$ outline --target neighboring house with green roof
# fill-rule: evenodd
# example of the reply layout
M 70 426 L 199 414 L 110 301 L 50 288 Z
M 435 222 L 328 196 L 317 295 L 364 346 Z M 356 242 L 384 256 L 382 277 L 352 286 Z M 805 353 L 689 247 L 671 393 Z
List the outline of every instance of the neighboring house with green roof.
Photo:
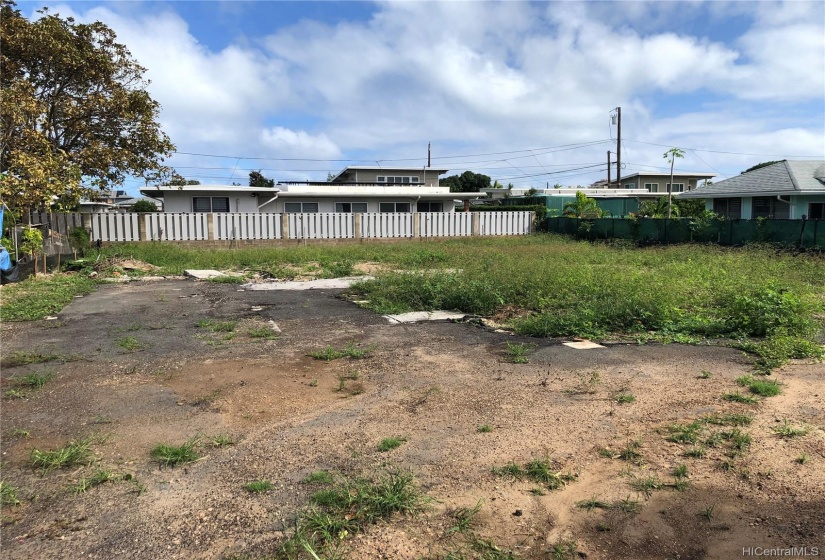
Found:
M 679 198 L 697 198 L 706 200 L 706 208 L 732 219 L 754 219 L 759 217 L 778 219 L 825 219 L 825 160 L 803 161 L 784 160 L 710 185 L 699 187 L 692 191 L 679 194 Z

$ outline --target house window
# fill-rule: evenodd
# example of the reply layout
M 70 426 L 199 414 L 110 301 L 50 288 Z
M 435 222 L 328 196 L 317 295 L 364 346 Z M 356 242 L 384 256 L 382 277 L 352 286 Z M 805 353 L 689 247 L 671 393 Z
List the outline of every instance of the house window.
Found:
M 380 202 L 379 205 L 379 212 L 386 213 L 384 212 L 407 213 L 411 212 L 411 204 L 407 202 Z
M 284 213 L 318 213 L 318 203 L 314 202 L 284 202 Z
M 229 197 L 192 197 L 192 204 L 193 212 L 229 212 Z
M 415 184 L 419 183 L 419 176 L 377 176 L 376 181 L 380 183 L 395 184 Z
M 669 192 L 683 192 L 684 190 L 684 184 L 682 183 L 673 183 L 672 187 Z M 670 187 L 671 185 L 672 184 L 668 184 L 665 186 Z
M 656 193 L 659 192 L 659 184 L 657 183 L 645 183 L 644 186 L 645 189 L 652 193 Z
M 809 203 L 808 208 L 808 219 L 817 220 L 825 220 L 825 202 L 820 203 Z
M 417 212 L 443 212 L 443 202 L 417 202 Z
M 788 203 L 778 200 L 774 197 L 754 197 L 752 200 L 752 218 L 758 218 L 789 219 L 790 213 L 790 208 Z
M 335 213 L 367 213 L 367 203 L 365 202 L 352 203 L 346 202 L 335 203 Z
M 632 189 L 636 187 L 635 183 L 626 183 L 622 186 L 626 189 Z
M 713 200 L 714 204 L 713 209 L 714 213 L 724 216 L 730 219 L 741 219 L 741 198 L 716 198 Z

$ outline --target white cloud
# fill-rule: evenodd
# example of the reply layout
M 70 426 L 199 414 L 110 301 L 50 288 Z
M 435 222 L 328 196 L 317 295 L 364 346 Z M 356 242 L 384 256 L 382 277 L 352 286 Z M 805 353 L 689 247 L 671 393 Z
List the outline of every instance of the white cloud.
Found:
M 825 152 L 822 122 L 801 123 L 782 118 L 782 108 L 798 114 L 800 104 L 821 101 L 825 95 L 825 29 L 821 2 L 755 3 L 625 3 L 569 2 L 538 4 L 522 2 L 381 2 L 370 19 L 328 24 L 307 20 L 274 30 L 268 37 L 246 37 L 213 52 L 193 36 L 186 22 L 170 9 L 156 13 L 92 8 L 79 15 L 79 20 L 99 19 L 112 26 L 148 71 L 153 96 L 163 105 L 162 124 L 182 151 L 264 157 L 361 158 L 394 159 L 425 155 L 426 142 L 433 141 L 434 154 L 498 151 L 599 140 L 608 137 L 607 113 L 619 104 L 625 109 L 625 137 L 673 146 L 680 145 L 735 152 L 816 154 Z M 540 172 L 545 166 L 604 161 L 607 145 L 502 162 L 503 157 L 480 158 L 479 166 Z M 738 37 L 713 41 L 672 22 L 707 20 L 717 25 L 732 16 L 752 24 Z M 663 148 L 627 144 L 626 161 L 659 165 Z M 726 166 L 724 155 L 706 155 L 691 162 L 697 169 Z M 294 176 L 295 164 L 267 162 L 276 178 Z M 741 166 L 736 156 L 730 156 L 731 168 Z M 337 162 L 317 166 L 338 168 Z

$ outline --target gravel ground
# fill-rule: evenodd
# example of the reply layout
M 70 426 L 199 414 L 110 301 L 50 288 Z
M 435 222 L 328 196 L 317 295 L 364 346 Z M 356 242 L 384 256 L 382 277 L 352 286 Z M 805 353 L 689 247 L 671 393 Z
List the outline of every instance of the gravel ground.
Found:
M 301 481 L 311 472 L 324 469 L 346 474 L 376 474 L 387 468 L 410 469 L 431 502 L 426 512 L 413 518 L 397 517 L 347 541 L 347 558 L 434 558 L 464 545 L 459 535 L 446 536 L 454 509 L 482 504 L 473 526 L 474 533 L 526 558 L 546 558 L 554 545 L 575 540 L 579 556 L 592 559 L 741 558 L 743 547 L 825 547 L 825 377 L 822 364 L 792 364 L 773 374 L 782 384 L 782 394 L 750 405 L 727 402 L 720 395 L 739 390 L 734 379 L 751 372 L 750 359 L 738 351 L 718 346 L 607 345 L 604 349 L 574 350 L 552 340 L 522 338 L 469 323 L 388 324 L 384 319 L 341 298 L 338 290 L 246 291 L 236 286 L 180 280 L 106 285 L 68 306 L 55 320 L 2 325 L 3 368 L 2 435 L 3 482 L 16 487 L 20 504 L 3 506 L 3 558 L 202 559 L 266 556 L 285 534 L 314 489 Z M 724 438 L 701 459 L 683 456 L 692 446 L 667 441 L 669 427 L 711 414 L 748 413 L 753 424 L 741 428 L 753 441 L 733 458 Z M 560 471 L 578 475 L 561 489 L 533 494 L 537 483 L 493 475 L 491 468 L 545 457 Z M 43 473 L 30 465 L 30 453 L 91 436 L 95 463 Z M 197 436 L 201 459 L 184 467 L 162 467 L 149 454 L 158 443 L 180 444 Z M 350 344 L 372 351 L 365 359 L 315 360 L 306 354 L 330 345 L 340 349 Z M 79 481 L 101 469 L 132 478 L 74 492 Z M 42 388 L 9 395 L 24 374 L 52 372 L 53 376 Z M 8 357 L 22 351 L 60 356 L 50 362 L 9 366 Z M 506 342 L 533 344 L 527 364 L 510 364 Z M 809 429 L 804 437 L 780 438 L 772 430 L 786 420 Z M 620 451 L 638 441 L 639 460 L 604 457 L 603 448 Z M 632 487 L 632 481 L 655 477 L 663 484 L 648 496 Z M 401 447 L 382 454 L 375 445 L 388 435 L 407 438 Z M 260 495 L 247 492 L 242 485 L 256 479 L 270 480 L 274 488 Z M 687 465 L 689 487 L 676 491 L 672 471 L 679 464 Z M 237 321 L 233 332 L 211 332 L 203 321 Z M 588 511 L 576 504 L 592 498 L 615 507 Z M 236 444 L 218 448 L 209 443 L 218 434 L 231 437 Z M 704 425 L 702 440 L 732 427 Z M 273 339 L 252 336 L 271 330 L 274 321 L 281 333 Z M 639 502 L 635 514 L 615 506 Z M 634 402 L 617 403 L 619 394 L 633 394 Z

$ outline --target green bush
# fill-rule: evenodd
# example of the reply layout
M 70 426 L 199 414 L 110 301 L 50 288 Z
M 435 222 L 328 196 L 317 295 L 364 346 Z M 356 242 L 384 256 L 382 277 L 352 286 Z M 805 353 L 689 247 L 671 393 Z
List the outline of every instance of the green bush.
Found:
M 729 314 L 727 324 L 729 332 L 759 337 L 764 337 L 770 335 L 780 329 L 790 330 L 802 334 L 810 334 L 815 327 L 812 321 L 807 317 L 802 300 L 798 295 L 785 288 L 770 287 L 756 289 L 744 294 L 732 294 L 725 303 Z

